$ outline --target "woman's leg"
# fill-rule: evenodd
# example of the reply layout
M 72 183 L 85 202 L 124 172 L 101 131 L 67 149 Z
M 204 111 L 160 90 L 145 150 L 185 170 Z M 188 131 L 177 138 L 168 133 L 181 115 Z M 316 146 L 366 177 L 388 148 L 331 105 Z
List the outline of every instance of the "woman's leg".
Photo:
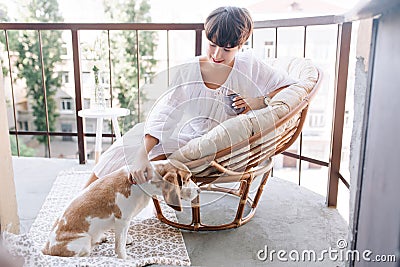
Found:
M 85 185 L 84 188 L 88 187 L 89 185 L 99 179 L 98 178 L 95 174 L 96 173 L 92 173 Z

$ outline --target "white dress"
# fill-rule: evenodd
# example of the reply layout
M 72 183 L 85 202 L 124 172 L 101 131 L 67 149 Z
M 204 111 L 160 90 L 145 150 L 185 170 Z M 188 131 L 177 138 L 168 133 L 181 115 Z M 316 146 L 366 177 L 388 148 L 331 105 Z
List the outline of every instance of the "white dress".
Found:
M 225 82 L 218 89 L 209 89 L 205 84 L 201 75 L 199 57 L 195 58 L 189 62 L 174 68 L 171 72 L 174 78 L 169 89 L 157 102 L 149 114 L 144 125 L 134 127 L 130 130 L 119 140 L 112 145 L 100 158 L 94 169 L 96 176 L 101 177 L 129 163 L 134 155 L 145 134 L 149 134 L 158 139 L 159 143 L 149 153 L 150 159 L 163 154 L 167 155 L 172 153 L 192 139 L 201 136 L 222 122 L 236 115 L 227 104 L 226 95 L 234 93 L 249 97 L 265 96 L 270 92 L 282 87 L 297 82 L 288 76 L 285 72 L 274 69 L 258 59 L 249 51 L 236 53 L 234 64 Z

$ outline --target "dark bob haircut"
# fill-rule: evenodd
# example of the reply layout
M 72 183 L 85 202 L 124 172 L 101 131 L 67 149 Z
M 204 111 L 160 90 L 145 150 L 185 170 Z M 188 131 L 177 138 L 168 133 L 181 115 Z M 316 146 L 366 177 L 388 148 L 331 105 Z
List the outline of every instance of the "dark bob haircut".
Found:
M 253 28 L 253 23 L 252 19 L 248 10 L 244 8 L 234 7 L 229 6 L 227 7 L 221 7 L 216 9 L 210 13 L 206 20 L 204 25 L 205 29 L 205 33 L 208 40 L 220 47 L 231 47 L 242 46 L 247 40 L 250 36 L 252 32 Z

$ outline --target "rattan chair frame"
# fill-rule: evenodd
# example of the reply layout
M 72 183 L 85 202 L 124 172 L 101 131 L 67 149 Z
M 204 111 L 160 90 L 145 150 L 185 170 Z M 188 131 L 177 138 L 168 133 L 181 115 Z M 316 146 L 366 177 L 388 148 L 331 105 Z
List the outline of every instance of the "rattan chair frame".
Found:
M 193 181 L 198 184 L 202 191 L 220 192 L 232 195 L 239 198 L 239 202 L 236 214 L 234 220 L 225 224 L 215 225 L 207 225 L 202 223 L 201 218 L 200 196 L 196 197 L 191 203 L 192 220 L 190 224 L 185 224 L 173 221 L 166 218 L 163 213 L 159 202 L 157 198 L 153 198 L 157 214 L 157 218 L 161 221 L 171 226 L 181 229 L 193 231 L 209 231 L 222 230 L 236 228 L 247 223 L 254 215 L 266 183 L 272 168 L 272 162 L 271 157 L 279 154 L 286 150 L 296 141 L 302 130 L 311 100 L 313 99 L 321 83 L 321 72 L 319 69 L 317 82 L 309 93 L 298 106 L 276 122 L 275 125 L 255 134 L 249 138 L 219 151 L 215 154 L 185 163 L 191 169 L 202 165 L 208 162 L 209 166 L 206 169 L 192 177 Z M 248 158 L 248 162 L 244 170 L 236 169 L 235 166 L 239 163 L 223 166 L 228 160 L 220 160 L 236 151 L 258 141 L 269 134 L 293 119 L 297 120 L 279 136 L 272 141 L 276 143 L 272 152 L 269 146 L 263 148 L 262 144 L 255 146 L 250 152 L 253 154 Z M 249 195 L 249 190 L 254 178 L 262 174 L 261 180 L 253 200 Z M 237 189 L 226 188 L 219 185 L 221 184 L 228 183 L 239 182 L 241 186 Z M 229 161 L 235 161 L 234 159 L 244 155 L 240 153 L 229 157 Z M 244 217 L 243 216 L 246 204 L 251 209 Z

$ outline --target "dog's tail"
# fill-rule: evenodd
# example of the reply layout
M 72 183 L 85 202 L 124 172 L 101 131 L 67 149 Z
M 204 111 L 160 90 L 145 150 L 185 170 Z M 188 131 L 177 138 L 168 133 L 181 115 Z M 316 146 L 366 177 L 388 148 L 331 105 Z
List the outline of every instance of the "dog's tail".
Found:
M 51 254 L 50 251 L 50 243 L 51 242 L 47 241 L 45 246 L 42 250 L 42 253 L 46 255 L 50 255 Z
M 42 253 L 46 255 L 51 255 L 50 242 L 49 240 L 48 240 L 45 245 L 46 246 L 42 249 Z M 51 229 L 52 232 L 56 226 L 57 226 L 59 222 L 59 218 L 58 220 L 57 218 L 52 227 L 52 231 Z

